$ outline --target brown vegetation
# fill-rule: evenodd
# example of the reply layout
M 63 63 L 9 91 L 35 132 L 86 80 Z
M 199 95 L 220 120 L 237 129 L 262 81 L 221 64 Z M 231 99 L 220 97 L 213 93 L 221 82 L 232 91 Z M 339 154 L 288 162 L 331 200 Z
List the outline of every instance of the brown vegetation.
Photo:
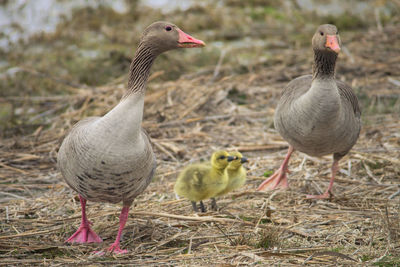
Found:
M 55 166 L 56 154 L 61 140 L 75 122 L 89 115 L 102 115 L 118 102 L 126 87 L 126 75 L 102 86 L 65 85 L 64 81 L 32 69 L 24 69 L 33 76 L 61 84 L 66 88 L 67 94 L 54 96 L 4 97 L 0 99 L 16 105 L 23 102 L 38 108 L 37 118 L 45 118 L 49 126 L 37 125 L 27 134 L 0 138 L 0 265 L 100 265 L 119 264 L 146 265 L 231 266 L 257 264 L 280 264 L 284 266 L 297 266 L 303 264 L 328 265 L 352 265 L 363 262 L 385 266 L 393 266 L 400 263 L 400 193 L 400 149 L 400 26 L 395 26 L 386 26 L 380 31 L 373 27 L 361 32 L 348 32 L 342 40 L 347 49 L 339 56 L 337 77 L 353 86 L 361 102 L 363 111 L 363 128 L 358 142 L 352 150 L 340 163 L 341 169 L 333 189 L 334 197 L 329 200 L 305 200 L 306 193 L 321 193 L 328 183 L 331 157 L 315 158 L 296 152 L 291 159 L 289 180 L 290 189 L 285 191 L 255 192 L 256 186 L 281 163 L 286 151 L 287 145 L 273 128 L 273 113 L 282 89 L 290 79 L 311 71 L 312 56 L 309 46 L 294 47 L 267 45 L 268 60 L 256 61 L 241 72 L 239 67 L 223 63 L 225 57 L 231 57 L 230 51 L 221 52 L 219 63 L 185 75 L 174 81 L 161 81 L 162 71 L 153 72 L 146 96 L 144 127 L 151 136 L 158 161 L 157 174 L 147 190 L 135 202 L 128 220 L 121 245 L 130 251 L 125 255 L 97 257 L 90 252 L 103 248 L 112 241 L 117 230 L 120 206 L 104 203 L 88 203 L 88 217 L 93 223 L 93 229 L 106 241 L 99 245 L 68 245 L 63 242 L 79 226 L 80 206 L 75 193 L 65 184 Z M 188 162 L 207 160 L 213 151 L 221 148 L 231 150 L 239 149 L 251 162 L 245 166 L 248 170 L 248 181 L 242 189 L 219 199 L 220 211 L 196 215 L 192 213 L 190 201 L 174 199 L 173 186 L 178 173 Z

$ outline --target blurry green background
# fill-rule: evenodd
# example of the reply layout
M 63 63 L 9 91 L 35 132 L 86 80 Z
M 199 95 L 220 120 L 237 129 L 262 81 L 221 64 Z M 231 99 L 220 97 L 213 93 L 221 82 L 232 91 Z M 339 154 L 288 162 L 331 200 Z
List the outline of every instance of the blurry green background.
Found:
M 366 1 L 294 0 L 274 1 L 262 0 L 178 1 L 156 0 L 130 1 L 119 0 L 115 1 L 19 0 L 0 0 L 0 137 L 7 137 L 17 134 L 29 134 L 40 125 L 50 124 L 44 112 L 45 108 L 42 101 L 39 107 L 34 104 L 34 97 L 51 96 L 58 96 L 71 93 L 71 88 L 82 88 L 100 86 L 116 81 L 125 82 L 130 62 L 143 29 L 152 22 L 159 20 L 165 20 L 173 22 L 186 32 L 206 42 L 208 46 L 203 49 L 188 49 L 162 54 L 154 66 L 153 72 L 162 70 L 156 81 L 174 80 L 185 74 L 208 70 L 216 65 L 222 50 L 229 51 L 229 55 L 224 58 L 223 64 L 229 66 L 232 73 L 250 72 L 255 66 L 270 66 L 277 63 L 270 60 L 275 48 L 292 49 L 295 58 L 297 47 L 309 47 L 311 37 L 317 25 L 324 23 L 335 23 L 340 30 L 342 39 L 348 35 L 391 24 L 398 23 L 400 11 L 400 1 L 386 1 L 382 0 Z M 40 109 L 42 115 L 36 116 Z M 50 112 L 63 112 L 59 110 Z

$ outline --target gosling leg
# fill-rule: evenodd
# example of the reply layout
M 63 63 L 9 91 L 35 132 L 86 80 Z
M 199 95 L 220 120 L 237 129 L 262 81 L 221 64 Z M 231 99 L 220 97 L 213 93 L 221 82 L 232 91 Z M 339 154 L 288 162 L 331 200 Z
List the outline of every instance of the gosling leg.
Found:
M 218 211 L 218 205 L 217 207 L 216 199 L 215 198 L 211 198 L 211 209 L 215 211 Z
M 201 212 L 204 212 L 202 213 L 206 212 L 206 209 L 203 202 L 201 200 L 200 202 L 200 206 Z
M 198 211 L 198 209 L 196 203 L 197 202 L 191 201 L 192 206 L 193 210 L 193 211 L 197 213 Z

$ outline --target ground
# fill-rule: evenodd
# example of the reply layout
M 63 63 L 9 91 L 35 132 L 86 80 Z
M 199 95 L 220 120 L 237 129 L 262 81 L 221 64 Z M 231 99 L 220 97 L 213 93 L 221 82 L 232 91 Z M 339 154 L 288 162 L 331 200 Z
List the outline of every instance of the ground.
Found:
M 54 39 L 78 42 L 70 33 L 77 30 L 79 24 L 73 18 L 60 27 L 61 32 L 34 37 L 33 46 L 53 43 L 48 60 L 22 51 L 33 44 L 21 44 L 20 50 L 2 53 L 21 70 L 16 76 L 1 80 L 0 111 L 2 135 L 0 141 L 0 265 L 138 265 L 207 266 L 268 265 L 297 266 L 302 264 L 315 265 L 357 265 L 399 266 L 400 262 L 400 195 L 396 195 L 399 189 L 400 164 L 400 22 L 397 17 L 382 18 L 382 24 L 366 23 L 349 15 L 341 17 L 315 17 L 317 23 L 329 22 L 338 24 L 344 48 L 338 59 L 337 78 L 351 84 L 359 99 L 362 110 L 363 127 L 358 142 L 347 156 L 340 161 L 340 172 L 334 184 L 332 198 L 328 200 L 307 200 L 305 195 L 324 192 L 329 182 L 332 157 L 313 158 L 299 152 L 294 153 L 290 162 L 289 189 L 258 193 L 255 188 L 281 164 L 288 146 L 273 127 L 273 114 L 283 88 L 292 78 L 311 72 L 312 54 L 309 42 L 317 25 L 296 13 L 291 18 L 277 6 L 262 8 L 265 3 L 255 1 L 250 8 L 234 9 L 242 4 L 238 1 L 227 1 L 232 6 L 221 11 L 198 7 L 188 12 L 193 16 L 183 29 L 194 36 L 204 40 L 225 40 L 228 45 L 219 47 L 212 43 L 202 51 L 175 51 L 160 58 L 155 64 L 146 95 L 143 126 L 151 136 L 158 163 L 157 173 L 146 191 L 136 199 L 130 213 L 121 244 L 129 254 L 97 256 L 91 252 L 106 248 L 115 238 L 121 206 L 105 203 L 88 203 L 88 217 L 93 223 L 93 228 L 104 240 L 102 244 L 70 245 L 63 242 L 80 226 L 80 208 L 78 196 L 65 183 L 56 167 L 56 155 L 62 139 L 75 122 L 90 115 L 102 115 L 116 104 L 126 89 L 127 72 L 132 49 L 131 37 L 117 34 L 110 29 L 132 19 L 125 16 L 114 18 L 107 9 L 100 10 L 111 26 L 87 24 L 109 35 L 98 50 L 106 49 L 107 60 L 97 59 L 95 64 L 64 60 L 72 55 L 59 54 L 65 44 L 55 45 Z M 175 200 L 173 186 L 179 171 L 189 163 L 208 159 L 215 149 L 239 150 L 250 160 L 246 166 L 248 179 L 244 187 L 218 200 L 220 211 L 194 215 L 189 200 Z M 177 12 L 161 17 L 185 25 L 185 13 Z M 83 65 L 95 73 L 101 68 L 101 82 L 94 75 L 75 70 Z M 76 11 L 78 18 L 90 18 L 92 10 Z M 231 18 L 236 15 L 244 15 L 245 26 Z M 257 37 L 242 44 L 243 35 Z M 210 12 L 211 20 L 200 19 L 205 12 Z M 298 27 L 287 28 L 292 21 L 297 19 Z M 80 29 L 85 37 L 94 29 Z M 132 30 L 125 26 L 122 31 L 138 32 L 140 28 Z M 266 39 L 260 46 L 256 38 Z M 214 28 L 212 32 L 204 31 L 208 27 Z

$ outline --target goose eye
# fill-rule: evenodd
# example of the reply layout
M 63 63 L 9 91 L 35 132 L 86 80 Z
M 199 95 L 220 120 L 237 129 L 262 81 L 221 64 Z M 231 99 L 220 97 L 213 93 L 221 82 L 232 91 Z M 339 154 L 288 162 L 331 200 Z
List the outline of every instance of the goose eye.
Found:
M 225 156 L 220 156 L 219 159 L 225 159 Z
M 320 32 L 320 35 L 323 36 L 325 34 L 322 32 Z
M 170 26 L 166 26 L 165 29 L 167 31 L 171 31 L 172 29 L 172 27 Z

